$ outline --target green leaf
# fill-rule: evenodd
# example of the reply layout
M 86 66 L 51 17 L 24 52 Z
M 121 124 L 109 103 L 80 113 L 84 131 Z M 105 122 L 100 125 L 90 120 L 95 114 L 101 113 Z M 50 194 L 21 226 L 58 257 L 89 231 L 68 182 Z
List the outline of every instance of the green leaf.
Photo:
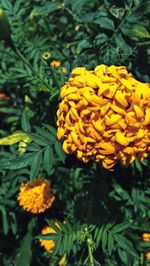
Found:
M 94 41 L 96 45 L 100 45 L 104 43 L 108 40 L 108 36 L 104 33 L 99 33 L 96 37 Z
M 45 219 L 48 224 L 52 229 L 53 227 L 54 232 L 55 230 L 57 234 L 58 232 L 58 235 L 61 231 L 58 226 L 55 225 L 54 222 L 50 221 L 52 220 Z
M 53 252 L 54 257 L 57 253 L 60 253 L 61 243 L 62 245 L 62 236 L 61 235 L 56 239 L 55 244 L 55 246 Z M 61 255 L 62 254 L 60 254 L 60 255 Z
M 17 221 L 15 213 L 11 212 L 9 214 L 10 219 L 10 223 L 11 229 L 14 235 L 17 233 Z
M 48 146 L 44 152 L 44 159 L 43 157 L 44 166 L 48 174 L 49 175 L 53 165 L 54 160 L 53 151 L 51 146 Z
M 32 242 L 32 230 L 33 226 L 32 223 L 32 219 L 28 226 L 28 230 L 27 234 L 26 234 L 21 242 L 20 251 L 19 257 L 18 257 L 16 262 L 16 266 L 28 266 L 32 265 L 30 264 L 32 256 L 31 244 Z
M 39 177 L 38 176 L 40 169 L 42 161 L 42 153 L 40 152 L 36 154 L 35 154 L 32 160 L 31 164 L 31 168 L 30 181 L 33 181 L 35 177 Z
M 135 167 L 136 167 L 140 174 L 141 176 L 143 171 L 142 167 L 141 162 L 140 164 L 139 160 L 136 159 L 134 162 L 135 163 Z
M 62 146 L 60 142 L 58 141 L 56 141 L 54 146 L 55 150 L 56 153 L 60 161 L 62 161 L 64 164 L 66 156 L 62 148 Z
M 111 231 L 111 232 L 116 233 L 123 231 L 129 227 L 131 225 L 128 223 L 121 223 L 123 224 L 118 224 L 113 227 Z
M 22 114 L 21 123 L 22 130 L 25 132 L 30 132 L 31 130 L 31 128 L 28 116 L 26 110 L 27 109 L 24 109 Z
M 57 130 L 52 126 L 47 124 L 43 124 L 45 128 L 46 127 L 55 137 L 57 133 Z
M 26 148 L 27 151 L 37 152 L 36 151 L 38 152 L 41 148 L 38 144 L 34 143 L 30 143 Z
M 49 142 L 50 140 L 50 133 L 46 130 L 43 128 L 35 127 L 37 131 L 36 133 L 40 135 L 44 138 L 46 138 Z
M 106 252 L 107 238 L 108 238 L 107 233 L 107 231 L 105 230 L 103 230 L 101 240 L 102 238 L 102 249 L 104 253 Z
M 14 170 L 23 168 L 29 165 L 30 165 L 31 161 L 32 162 L 34 155 L 33 153 L 27 153 L 23 155 L 22 155 L 15 159 L 9 159 L 11 160 L 5 159 L 0 161 L 0 168 L 7 169 L 14 169 Z
M 115 26 L 113 20 L 109 19 L 111 18 L 105 17 L 100 17 L 94 21 L 94 23 L 99 24 L 101 28 L 102 28 L 114 31 L 115 30 Z
M 119 246 L 125 250 L 130 254 L 133 256 L 137 256 L 137 254 L 134 249 L 132 244 L 128 239 L 121 235 L 114 234 L 114 237 L 116 241 L 117 241 Z
M 34 142 L 38 144 L 39 145 L 43 146 L 47 146 L 49 143 L 49 141 L 43 137 L 38 135 L 39 134 L 32 133 L 27 134 L 29 135 L 29 136 L 33 141 Z
M 148 38 L 149 39 L 150 38 L 150 34 L 144 26 L 140 25 L 136 24 L 138 25 L 134 25 L 134 26 L 131 30 L 131 34 L 134 36 L 141 38 Z
M 102 237 L 103 229 L 104 231 L 103 227 L 101 228 L 100 228 L 98 233 L 97 236 L 96 243 L 97 247 L 98 247 Z
M 109 232 L 108 235 L 108 242 L 107 243 L 109 255 L 111 255 L 112 252 L 114 247 L 114 240 L 113 236 L 111 232 Z
M 49 240 L 55 240 L 57 238 L 57 234 L 55 233 L 48 233 L 46 234 L 39 234 L 38 236 L 34 237 L 34 239 L 38 239 Z
M 2 217 L 2 224 L 3 228 L 3 232 L 6 236 L 8 234 L 9 228 L 8 219 L 6 209 L 4 206 L 0 205 L 0 209 Z

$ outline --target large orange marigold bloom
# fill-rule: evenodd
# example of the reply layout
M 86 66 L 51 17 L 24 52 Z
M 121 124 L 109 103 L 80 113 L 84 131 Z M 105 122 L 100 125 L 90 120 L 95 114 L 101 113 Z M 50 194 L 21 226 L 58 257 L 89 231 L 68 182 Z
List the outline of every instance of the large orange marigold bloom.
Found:
M 42 246 L 43 246 L 48 253 L 52 253 L 55 246 L 55 242 L 52 240 L 47 240 L 41 239 L 39 240 L 41 245 Z M 43 228 L 41 232 L 44 236 L 45 235 L 49 233 L 54 233 L 55 235 L 56 231 L 52 228 L 53 227 L 47 226 Z M 60 228 L 58 224 L 56 222 L 55 225 L 59 228 Z
M 22 206 L 25 211 L 33 213 L 39 213 L 43 212 L 47 209 L 50 208 L 55 198 L 53 194 L 53 192 L 50 186 L 50 184 L 47 180 L 39 178 L 38 178 L 32 182 L 33 183 L 28 182 L 24 184 L 24 183 L 21 184 L 19 196 L 18 197 L 19 205 Z
M 147 155 L 150 150 L 150 88 L 149 84 L 139 82 L 128 72 L 125 66 L 117 67 L 113 65 L 108 67 L 105 65 L 99 65 L 92 72 L 83 67 L 77 67 L 72 72 L 72 76 L 61 89 L 61 95 L 62 101 L 59 106 L 59 109 L 57 113 L 58 119 L 57 123 L 58 127 L 57 138 L 63 140 L 63 149 L 67 154 L 76 153 L 77 157 L 86 163 L 91 159 L 101 163 L 106 168 L 111 170 L 117 161 L 119 161 L 124 165 L 132 163 L 136 158 L 142 161 Z

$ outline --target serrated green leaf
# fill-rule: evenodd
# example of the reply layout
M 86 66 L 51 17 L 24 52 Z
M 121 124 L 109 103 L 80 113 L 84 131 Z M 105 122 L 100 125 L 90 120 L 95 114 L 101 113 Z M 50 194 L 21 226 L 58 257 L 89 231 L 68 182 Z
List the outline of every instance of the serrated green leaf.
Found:
M 102 226 L 99 230 L 99 231 L 97 235 L 96 243 L 97 247 L 98 247 L 101 240 L 103 231 L 103 227 Z
M 54 222 L 50 221 L 52 220 L 45 219 L 49 226 L 53 228 L 54 232 L 55 230 L 57 234 L 61 233 L 61 231 L 58 226 L 55 225 Z M 58 222 L 58 221 L 57 220 L 57 222 Z M 61 227 L 60 226 L 60 228 L 61 228 Z
M 28 226 L 28 230 L 27 234 L 26 234 L 21 242 L 20 251 L 20 253 L 18 257 L 16 262 L 16 266 L 22 266 L 20 265 L 26 266 L 30 266 L 30 264 L 32 256 L 31 244 L 32 242 L 32 227 L 33 229 L 32 221 L 31 221 Z
M 62 242 L 62 237 L 60 234 L 59 236 L 55 241 L 55 246 L 53 252 L 54 257 L 56 254 L 57 256 L 57 252 L 60 256 L 61 254 L 60 253 L 60 249 Z
M 143 171 L 141 163 L 139 162 L 140 161 L 136 159 L 134 162 L 136 167 L 140 174 L 142 174 Z
M 62 240 L 62 246 L 61 244 L 62 250 L 62 254 L 65 254 L 63 253 L 68 252 L 68 234 L 64 234 Z
M 53 151 L 51 146 L 49 146 L 45 149 L 44 154 L 44 156 L 43 161 L 46 172 L 47 170 L 48 175 L 49 175 L 53 165 L 54 160 Z
M 32 162 L 34 155 L 33 153 L 29 153 L 27 154 L 27 153 L 25 154 L 20 156 L 15 159 L 9 159 L 11 160 L 5 159 L 0 161 L 0 168 L 7 169 L 14 169 L 14 170 L 23 168 L 29 165 L 30 165 L 31 161 Z
M 17 233 L 17 221 L 15 213 L 11 212 L 9 214 L 10 219 L 10 223 L 11 229 L 14 235 Z
M 110 256 L 112 252 L 114 247 L 114 240 L 113 236 L 111 232 L 109 232 L 108 235 L 107 245 L 109 254 Z
M 21 123 L 22 130 L 25 132 L 30 132 L 31 130 L 31 128 L 28 116 L 26 110 L 27 109 L 24 109 L 22 114 Z
M 102 249 L 104 253 L 106 252 L 107 240 L 108 236 L 107 235 L 107 231 L 104 229 L 102 233 L 101 240 L 102 238 L 101 242 L 102 240 Z
M 43 126 L 47 128 L 55 137 L 57 133 L 57 130 L 52 126 L 47 124 L 43 124 Z
M 43 136 L 41 137 L 48 139 L 46 140 L 50 141 L 50 133 L 46 130 L 43 128 L 35 127 L 36 131 L 37 134 Z
M 31 165 L 30 181 L 33 181 L 37 176 L 38 178 L 38 176 L 40 169 L 42 161 L 42 153 L 40 152 L 36 154 L 35 154 L 32 160 Z
M 3 232 L 6 236 L 8 233 L 9 227 L 7 214 L 6 209 L 4 206 L 0 205 L 0 209 L 2 220 Z
M 47 140 L 43 137 L 38 135 L 39 134 L 34 133 L 30 133 L 28 134 L 29 136 L 33 141 L 34 142 L 39 145 L 44 146 L 45 146 L 49 145 L 49 141 Z
M 66 156 L 62 148 L 62 146 L 60 142 L 58 141 L 56 141 L 54 146 L 56 154 L 58 155 L 59 160 L 63 162 L 64 164 Z
M 134 25 L 134 26 L 131 30 L 131 34 L 134 36 L 141 38 L 148 38 L 149 39 L 150 38 L 150 34 L 146 28 L 144 26 L 140 25 Z
M 36 151 L 38 152 L 41 148 L 38 144 L 34 143 L 30 143 L 26 148 L 27 151 L 37 152 Z
M 128 239 L 121 235 L 115 234 L 114 233 L 114 237 L 117 242 L 118 242 L 119 246 L 125 250 L 130 254 L 133 256 L 137 256 L 137 254 L 134 249 L 132 244 Z
M 121 223 L 123 224 L 118 224 L 114 226 L 111 230 L 111 232 L 116 233 L 121 232 L 128 228 L 130 225 L 129 223 Z
M 94 23 L 99 24 L 101 28 L 108 29 L 114 31 L 115 30 L 115 26 L 113 20 L 107 17 L 100 17 L 94 21 Z
M 56 233 L 48 233 L 46 234 L 40 234 L 37 236 L 33 238 L 37 239 L 50 240 L 54 240 L 58 237 Z

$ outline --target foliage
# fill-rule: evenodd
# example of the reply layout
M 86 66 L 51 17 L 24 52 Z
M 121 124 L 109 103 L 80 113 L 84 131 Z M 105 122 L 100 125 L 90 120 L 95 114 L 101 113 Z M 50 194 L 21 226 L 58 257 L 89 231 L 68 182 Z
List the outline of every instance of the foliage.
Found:
M 149 218 L 150 214 L 150 179 L 149 175 L 150 163 L 149 156 L 141 163 L 136 159 L 132 165 L 124 168 L 118 164 L 113 172 L 107 171 L 97 164 L 93 163 L 84 164 L 72 155 L 67 155 L 63 152 L 61 143 L 56 139 L 57 119 L 56 114 L 60 100 L 60 88 L 69 77 L 72 69 L 77 66 L 84 66 L 90 69 L 99 64 L 113 65 L 125 65 L 141 82 L 150 82 L 148 74 L 149 67 L 150 41 L 149 24 L 150 2 L 142 0 L 104 1 L 76 0 L 72 1 L 66 0 L 61 1 L 57 0 L 50 1 L 42 0 L 25 1 L 21 0 L 0 0 L 0 7 L 5 10 L 11 25 L 13 43 L 17 46 L 16 54 L 5 41 L 0 41 L 0 94 L 4 93 L 9 97 L 0 100 L 0 115 L 1 119 L 0 136 L 0 171 L 1 175 L 0 184 L 0 266 L 61 265 L 73 266 L 92 265 L 113 266 L 118 265 L 139 266 L 150 265 L 144 254 L 150 249 L 150 243 L 142 241 L 142 234 L 150 230 Z M 34 180 L 37 176 L 50 180 L 55 191 L 56 200 L 51 209 L 42 214 L 33 216 L 24 212 L 17 202 L 17 197 L 21 183 Z M 46 253 L 39 244 L 39 238 L 52 239 L 56 242 L 53 254 Z M 56 234 L 40 235 L 41 229 L 47 224 L 55 229 Z M 61 60 L 61 67 L 50 67 L 51 60 Z M 53 220 L 58 222 L 60 230 L 54 225 Z M 24 149 L 21 155 L 19 149 L 20 145 Z M 62 73 L 62 67 L 66 67 L 66 73 Z M 26 143 L 25 136 L 32 140 Z M 20 52 L 25 56 L 21 58 Z

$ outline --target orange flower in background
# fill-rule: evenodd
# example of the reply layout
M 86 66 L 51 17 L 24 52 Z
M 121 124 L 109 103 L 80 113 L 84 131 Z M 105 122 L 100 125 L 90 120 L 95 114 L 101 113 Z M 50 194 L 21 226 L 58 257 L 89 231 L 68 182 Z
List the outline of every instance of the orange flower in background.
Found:
M 47 180 L 39 178 L 38 178 L 32 182 L 22 183 L 20 188 L 20 192 L 18 197 L 19 205 L 22 206 L 25 211 L 29 212 L 34 213 L 34 214 L 43 212 L 47 209 L 51 207 L 53 202 L 54 202 L 55 198 L 53 194 L 53 192 L 50 186 L 50 184 Z
M 136 158 L 142 161 L 147 155 L 150 150 L 150 88 L 149 84 L 139 82 L 128 72 L 125 66 L 118 67 L 114 66 L 98 65 L 92 72 L 83 67 L 77 67 L 72 72 L 72 76 L 61 89 L 61 95 L 62 101 L 59 105 L 59 109 L 57 113 L 58 119 L 57 123 L 58 127 L 57 138 L 63 140 L 63 149 L 67 154 L 75 153 L 79 159 L 86 163 L 91 160 L 101 163 L 106 169 L 112 169 L 118 160 L 124 165 L 132 163 Z
M 10 100 L 10 97 L 8 96 L 4 93 L 0 92 L 0 100 L 4 101 L 3 100 L 5 101 Z
M 60 61 L 56 61 L 54 60 L 50 62 L 50 66 L 53 67 L 60 67 L 61 66 L 61 62 Z M 67 71 L 66 67 L 62 67 L 61 70 L 62 73 L 66 73 Z
M 143 241 L 147 242 L 150 241 L 150 233 L 144 233 L 142 236 Z
M 61 66 L 61 62 L 59 61 L 54 60 L 50 62 L 50 66 L 53 67 L 57 67 Z
M 43 246 L 48 253 L 52 253 L 55 246 L 55 242 L 52 240 L 47 240 L 41 239 L 39 240 L 41 245 L 42 246 Z M 44 236 L 45 235 L 49 233 L 54 233 L 55 235 L 56 231 L 52 228 L 53 227 L 47 226 L 43 228 L 41 232 Z M 53 223 L 59 228 L 60 229 L 59 225 L 57 223 Z
M 146 259 L 149 260 L 150 260 L 150 251 L 146 253 Z

